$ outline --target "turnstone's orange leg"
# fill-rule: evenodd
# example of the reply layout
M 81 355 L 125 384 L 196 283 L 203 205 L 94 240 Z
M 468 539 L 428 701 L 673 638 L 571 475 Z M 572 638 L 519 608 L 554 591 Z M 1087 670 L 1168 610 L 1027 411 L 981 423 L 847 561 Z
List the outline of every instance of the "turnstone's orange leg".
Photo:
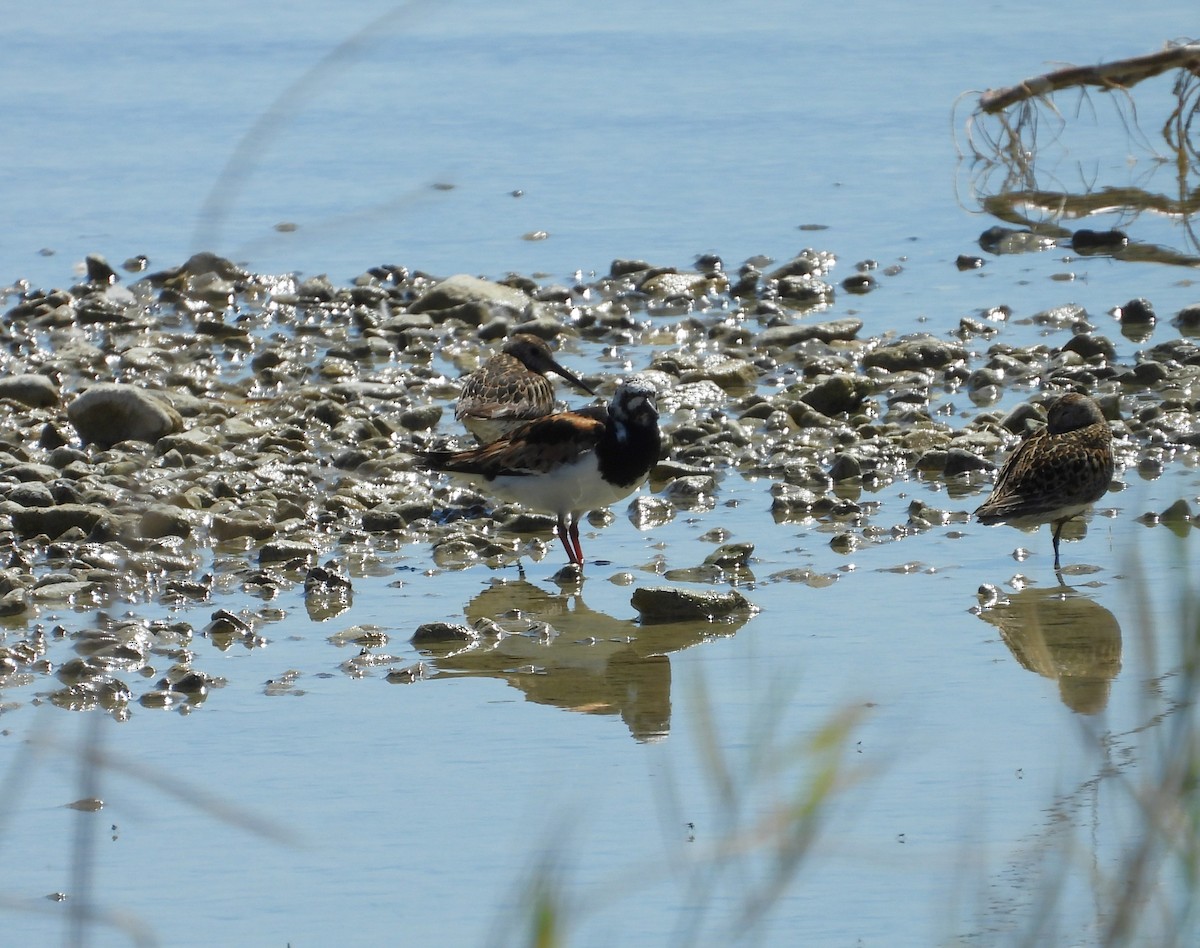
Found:
M 576 517 L 571 520 L 569 531 L 569 535 L 573 546 L 574 562 L 580 565 L 583 565 L 583 558 L 579 535 L 578 519 Z
M 582 558 L 578 551 L 578 528 L 573 522 L 568 529 L 567 519 L 565 516 L 558 519 L 557 534 L 568 556 L 569 563 L 574 564 L 582 562 Z

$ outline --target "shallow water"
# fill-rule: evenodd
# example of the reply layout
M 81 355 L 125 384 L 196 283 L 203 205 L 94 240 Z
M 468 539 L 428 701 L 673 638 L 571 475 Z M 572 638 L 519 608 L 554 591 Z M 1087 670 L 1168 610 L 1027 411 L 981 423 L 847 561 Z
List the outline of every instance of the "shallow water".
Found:
M 138 917 L 165 944 L 479 943 L 523 932 L 527 874 L 545 857 L 573 909 L 570 944 L 721 943 L 760 933 L 763 943 L 914 944 L 1005 941 L 1035 918 L 1047 864 L 1067 862 L 1060 932 L 1088 944 L 1105 909 L 1090 873 L 1109 874 L 1136 822 L 1120 777 L 1152 772 L 1161 720 L 1170 722 L 1176 593 L 1190 584 L 1193 542 L 1134 519 L 1199 493 L 1194 458 L 1180 457 L 1153 481 L 1126 470 L 1079 542 L 1063 544 L 1070 595 L 1035 602 L 1055 581 L 1047 536 L 957 523 L 892 540 L 913 499 L 961 512 L 980 502 L 909 475 L 864 496 L 884 537 L 845 556 L 816 523 L 775 523 L 764 482 L 727 474 L 712 506 L 641 531 L 624 514 L 583 538 L 590 563 L 581 590 L 552 583 L 559 551 L 517 570 L 437 571 L 424 547 L 380 550 L 355 574 L 353 607 L 323 622 L 310 619 L 299 587 L 266 604 L 236 589 L 187 609 L 129 603 L 129 612 L 206 623 L 215 607 L 279 610 L 261 626 L 265 648 L 195 646 L 226 684 L 186 716 L 136 707 L 128 722 L 99 721 L 99 748 L 120 758 L 99 776 L 103 810 L 80 813 L 75 741 L 91 738 L 91 718 L 39 704 L 36 686 L 3 690 L 5 926 L 16 944 L 58 938 L 84 884 L 70 867 L 91 865 L 91 903 Z M 961 91 L 1014 82 L 1061 60 L 1083 62 L 1147 52 L 1186 27 L 1191 7 L 1103 5 L 1086 21 L 1030 3 L 931 21 L 928 8 L 803 11 L 772 3 L 737 21 L 717 5 L 647 11 L 622 3 L 568 17 L 546 3 L 499 15 L 484 4 L 408 5 L 380 23 L 388 4 L 360 4 L 353 15 L 308 5 L 278 10 L 188 4 L 150 15 L 118 3 L 75 12 L 86 33 L 29 6 L 10 12 L 11 39 L 0 69 L 9 226 L 0 233 L 0 281 L 62 286 L 83 254 L 148 255 L 154 268 L 210 248 L 264 271 L 328 272 L 339 283 L 380 262 L 439 272 L 603 272 L 615 256 L 686 267 L 698 252 L 719 252 L 732 267 L 756 253 L 785 259 L 805 245 L 837 253 L 839 281 L 863 258 L 879 260 L 879 291 L 840 298 L 821 318 L 857 313 L 869 333 L 952 330 L 960 318 L 1003 303 L 1014 310 L 997 341 L 1061 345 L 1070 335 L 1028 321 L 1038 310 L 1082 303 L 1128 361 L 1141 347 L 1101 315 L 1135 296 L 1150 297 L 1161 317 L 1153 342 L 1174 336 L 1165 319 L 1195 300 L 1190 269 L 1048 253 L 990 258 L 979 272 L 952 265 L 993 222 L 969 195 L 976 173 L 956 160 L 951 107 Z M 757 850 L 708 877 L 712 849 L 814 780 L 818 759 L 794 750 L 847 708 L 862 717 L 835 742 L 858 781 L 834 795 L 801 874 L 754 929 L 739 913 L 772 866 Z M 716 526 L 757 548 L 743 591 L 762 611 L 742 624 L 679 628 L 637 624 L 631 589 L 704 560 Z M 552 642 L 511 635 L 497 651 L 433 657 L 408 643 L 415 626 L 515 607 L 543 616 L 560 632 Z M 360 675 L 331 635 L 369 624 L 385 632 L 393 661 Z M 1112 216 L 1139 240 L 1187 247 L 1179 226 L 1162 218 Z M 1143 179 L 1123 149 L 1085 151 L 1084 174 Z M 711 719 L 715 745 L 745 793 L 734 822 L 704 744 Z M 976 615 L 984 582 L 1012 593 L 1011 613 Z M 286 842 L 223 819 L 218 802 L 285 832 Z M 938 394 L 935 406 L 964 421 L 977 410 L 964 395 Z M 751 774 L 771 732 L 779 738 L 778 770 Z M 393 684 L 385 672 L 424 661 L 432 679 Z M 310 79 L 308 70 L 361 26 L 362 39 Z M 42 625 L 87 625 L 87 614 L 42 614 Z M 79 859 L 77 825 L 88 827 L 95 857 Z M 28 738 L 51 738 L 51 748 L 29 761 Z M 89 944 L 125 943 L 97 923 Z M 1055 173 L 1065 181 L 1079 153 L 1069 152 Z

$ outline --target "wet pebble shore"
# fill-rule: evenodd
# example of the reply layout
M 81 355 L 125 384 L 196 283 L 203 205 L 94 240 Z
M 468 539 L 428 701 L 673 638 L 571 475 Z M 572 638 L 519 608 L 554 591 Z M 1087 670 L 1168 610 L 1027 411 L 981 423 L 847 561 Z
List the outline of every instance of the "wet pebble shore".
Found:
M 1146 300 L 1131 300 L 1102 315 L 1067 306 L 1030 317 L 1047 331 L 1043 343 L 1017 348 L 997 338 L 1012 314 L 1001 308 L 965 315 L 950 335 L 868 335 L 850 303 L 888 278 L 867 261 L 837 284 L 830 254 L 806 250 L 790 261 L 751 260 L 731 271 L 712 255 L 680 269 L 618 259 L 607 276 L 566 285 L 516 275 L 499 282 L 463 275 L 441 278 L 395 266 L 375 267 L 346 287 L 325 280 L 254 274 L 209 253 L 155 273 L 133 259 L 120 274 L 99 257 L 89 258 L 87 279 L 67 289 L 8 288 L 4 297 L 0 467 L 0 685 L 47 678 L 48 700 L 65 707 L 187 706 L 219 683 L 196 666 L 195 639 L 253 647 L 271 616 L 272 592 L 301 583 L 313 618 L 337 615 L 352 598 L 352 576 L 381 552 L 419 543 L 429 551 L 433 572 L 557 556 L 550 518 L 494 504 L 487 496 L 417 470 L 410 449 L 464 436 L 452 418 L 460 378 L 516 329 L 549 338 L 561 352 L 595 356 L 581 374 L 604 397 L 626 371 L 642 371 L 658 383 L 667 452 L 629 509 L 593 513 L 593 525 L 626 514 L 641 529 L 720 503 L 723 480 L 738 474 L 768 479 L 772 514 L 779 522 L 807 522 L 839 553 L 964 520 L 1004 452 L 1042 416 L 1040 404 L 1054 388 L 1082 388 L 1096 395 L 1114 428 L 1120 470 L 1155 478 L 1171 461 L 1197 462 L 1198 306 L 1175 315 L 1176 339 L 1151 342 L 1157 318 Z M 743 583 L 752 553 L 715 528 L 707 561 L 661 578 L 702 584 L 699 592 L 651 583 L 636 591 L 635 606 L 648 622 L 754 607 L 711 588 Z M 255 613 L 214 611 L 210 625 L 112 618 L 125 603 L 201 603 L 238 589 L 267 603 Z M 903 478 L 946 481 L 952 510 L 917 502 L 882 526 L 866 493 Z M 1183 498 L 1165 512 L 1142 512 L 1143 521 L 1189 530 L 1192 508 Z M 97 627 L 81 629 L 42 622 L 43 615 L 99 609 Z M 1108 329 L 1144 345 L 1131 361 L 1119 361 Z M 47 650 L 66 638 L 77 657 L 52 662 Z M 1012 389 L 1024 397 L 1011 412 L 991 410 Z M 954 424 L 947 394 L 975 417 Z

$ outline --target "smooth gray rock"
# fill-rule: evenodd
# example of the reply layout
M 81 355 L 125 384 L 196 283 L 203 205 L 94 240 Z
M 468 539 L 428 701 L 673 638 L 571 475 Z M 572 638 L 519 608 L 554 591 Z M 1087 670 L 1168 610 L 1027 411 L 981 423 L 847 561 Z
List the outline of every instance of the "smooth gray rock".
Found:
M 420 313 L 454 309 L 472 304 L 480 306 L 485 310 L 495 307 L 504 307 L 523 312 L 532 301 L 528 295 L 512 287 L 465 274 L 458 274 L 449 277 L 425 291 L 409 307 L 409 313 Z
M 106 448 L 125 441 L 138 441 L 154 443 L 164 436 L 182 429 L 183 423 L 180 414 L 164 400 L 136 386 L 117 383 L 99 383 L 89 388 L 73 400 L 67 410 L 68 419 L 85 443 L 93 443 Z
M 60 397 L 58 388 L 52 380 L 41 374 L 19 374 L 0 378 L 0 399 L 11 399 L 32 407 L 51 407 L 58 404 Z
M 18 534 L 23 537 L 30 537 L 44 534 L 52 539 L 57 538 L 74 527 L 88 534 L 108 512 L 105 508 L 88 504 L 61 504 L 53 507 L 32 507 L 20 509 L 10 509 L 9 513 L 12 518 L 14 527 Z

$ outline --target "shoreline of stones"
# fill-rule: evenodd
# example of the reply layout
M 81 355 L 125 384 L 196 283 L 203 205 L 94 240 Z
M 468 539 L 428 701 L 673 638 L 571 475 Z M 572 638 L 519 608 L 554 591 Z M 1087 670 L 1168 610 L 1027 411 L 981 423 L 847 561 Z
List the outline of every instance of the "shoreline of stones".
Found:
M 977 493 L 1006 449 L 1041 416 L 1040 401 L 1064 387 L 1091 392 L 1114 424 L 1119 466 L 1149 478 L 1200 447 L 1193 390 L 1200 372 L 1200 307 L 1189 307 L 1173 319 L 1182 337 L 1146 348 L 1126 365 L 1080 307 L 1064 307 L 1033 315 L 1034 322 L 1069 335 L 1065 342 L 1019 348 L 991 341 L 1010 314 L 1002 309 L 963 317 L 953 333 L 862 337 L 862 319 L 822 318 L 841 294 L 863 294 L 876 287 L 869 260 L 835 287 L 832 255 L 808 249 L 780 265 L 754 258 L 732 273 L 713 255 L 684 270 L 619 259 L 606 276 L 566 285 L 514 275 L 499 282 L 460 274 L 443 279 L 394 265 L 373 268 L 344 288 L 325 279 L 253 274 L 214 254 L 198 254 L 176 268 L 147 274 L 145 259 L 128 261 L 129 285 L 101 257 L 89 257 L 87 279 L 65 290 L 5 289 L 0 404 L 4 422 L 0 459 L 0 617 L 7 631 L 0 652 L 0 686 L 54 673 L 66 685 L 56 704 L 120 708 L 130 695 L 116 674 L 170 665 L 142 702 L 166 707 L 202 697 L 211 682 L 193 668 L 192 635 L 253 647 L 254 622 L 224 612 L 204 631 L 166 622 L 103 620 L 99 629 L 29 628 L 44 611 L 117 608 L 123 602 L 197 603 L 236 589 L 268 600 L 278 590 L 303 581 L 310 613 L 336 615 L 353 594 L 348 564 L 377 550 L 425 544 L 438 571 L 553 556 L 552 519 L 509 508 L 415 470 L 409 450 L 459 433 L 443 423 L 464 374 L 512 331 L 532 332 L 568 348 L 589 347 L 602 356 L 584 379 L 606 397 L 631 352 L 647 356 L 635 369 L 660 383 L 667 452 L 628 514 L 640 528 L 666 522 L 679 511 L 711 509 L 729 471 L 769 479 L 772 513 L 777 521 L 812 522 L 839 553 L 965 519 L 915 500 L 900 526 L 878 527 L 858 495 L 904 477 L 944 480 L 961 493 Z M 639 592 L 647 621 L 751 607 L 665 588 Z M 688 577 L 713 585 L 735 583 L 753 552 L 719 545 Z M 1145 300 L 1131 300 L 1118 313 L 1122 333 L 1148 339 L 1157 318 Z M 979 414 L 958 429 L 939 417 L 938 399 L 946 393 L 967 395 Z M 1167 511 L 1143 515 L 1182 531 L 1192 524 L 1191 506 L 1183 499 Z M 69 638 L 79 657 L 56 668 L 45 655 L 55 638 Z M 1009 389 L 1027 390 L 1029 399 L 1002 417 L 987 410 Z

